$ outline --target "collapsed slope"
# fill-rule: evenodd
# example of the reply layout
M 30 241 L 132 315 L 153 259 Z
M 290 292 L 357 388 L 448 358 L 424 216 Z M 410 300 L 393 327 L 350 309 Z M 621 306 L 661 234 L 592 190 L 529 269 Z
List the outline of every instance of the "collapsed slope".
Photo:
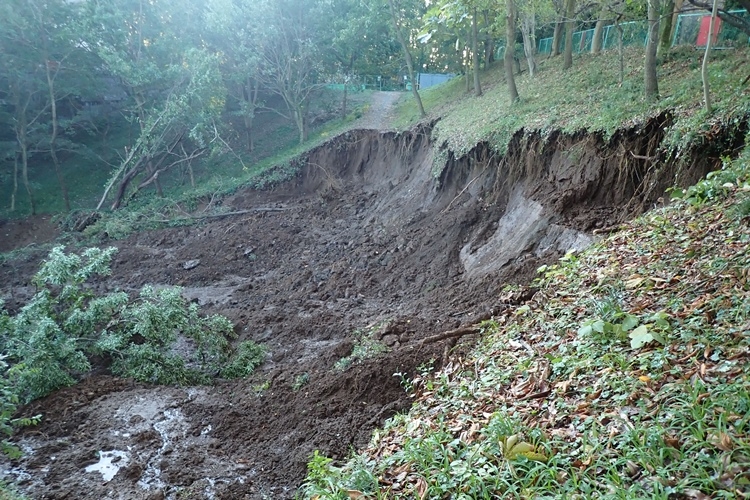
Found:
M 134 290 L 145 284 L 184 286 L 185 295 L 233 320 L 240 335 L 268 345 L 269 359 L 253 379 L 200 388 L 141 387 L 98 375 L 31 405 L 25 412 L 46 414 L 43 423 L 23 434 L 26 458 L 5 468 L 32 496 L 52 498 L 127 498 L 194 493 L 195 498 L 290 497 L 303 478 L 306 462 L 315 448 L 337 458 L 366 443 L 371 430 L 410 403 L 394 373 L 411 377 L 418 365 L 433 358 L 439 364 L 455 340 L 421 342 L 430 335 L 477 322 L 507 307 L 501 292 L 507 283 L 527 283 L 540 265 L 592 242 L 594 230 L 612 227 L 654 203 L 676 177 L 654 167 L 667 116 L 661 116 L 605 140 L 596 134 L 516 134 L 504 157 L 496 157 L 487 144 L 479 144 L 465 156 L 438 162 L 428 126 L 404 133 L 351 131 L 308 153 L 299 176 L 269 192 L 243 191 L 221 201 L 231 215 L 206 219 L 202 225 L 141 233 L 119 243 L 112 279 L 98 287 Z M 743 137 L 728 135 L 717 142 L 716 155 L 704 154 L 663 163 L 688 182 L 719 166 L 719 155 L 736 148 Z M 27 283 L 37 263 L 32 260 L 3 264 L 3 294 L 11 308 L 18 307 L 34 292 Z M 369 332 L 391 352 L 338 371 L 333 366 L 352 352 L 359 330 Z M 84 469 L 96 462 L 98 451 L 119 451 L 121 470 L 109 481 Z

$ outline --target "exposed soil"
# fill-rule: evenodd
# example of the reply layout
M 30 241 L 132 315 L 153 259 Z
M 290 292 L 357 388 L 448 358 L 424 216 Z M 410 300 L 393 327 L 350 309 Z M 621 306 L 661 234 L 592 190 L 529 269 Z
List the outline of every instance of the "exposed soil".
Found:
M 225 382 L 209 387 L 149 387 L 99 374 L 27 407 L 25 414 L 43 413 L 44 421 L 18 438 L 26 453 L 21 461 L 3 464 L 4 473 L 35 498 L 76 499 L 129 498 L 291 498 L 304 477 L 306 463 L 315 448 L 338 459 L 367 442 L 373 428 L 411 404 L 395 373 L 413 376 L 417 366 L 433 359 L 438 366 L 449 352 L 462 352 L 456 338 L 424 343 L 424 338 L 501 313 L 511 304 L 523 301 L 530 293 L 502 291 L 507 283 L 529 284 L 538 266 L 591 243 L 595 230 L 611 227 L 655 202 L 673 180 L 677 164 L 666 163 L 670 172 L 655 172 L 649 161 L 635 158 L 652 156 L 658 147 L 663 116 L 606 142 L 594 135 L 539 137 L 518 135 L 505 158 L 497 159 L 482 143 L 462 159 L 450 157 L 438 180 L 432 175 L 434 152 L 428 127 L 401 134 L 363 130 L 346 133 L 308 154 L 300 176 L 270 192 L 244 191 L 222 201 L 227 210 L 242 214 L 202 220 L 200 225 L 142 233 L 112 244 L 118 247 L 112 277 L 98 287 L 133 291 L 145 284 L 184 286 L 186 296 L 200 303 L 205 311 L 225 314 L 234 322 L 241 339 L 250 338 L 269 346 L 268 361 L 248 380 Z M 34 293 L 28 282 L 42 255 L 27 254 L 0 267 L 0 292 L 12 310 Z M 357 331 L 371 326 L 390 352 L 338 372 L 333 365 L 351 352 Z M 703 153 L 680 165 L 688 181 L 717 166 L 719 155 Z M 98 462 L 101 451 L 117 473 L 111 478 L 85 468 Z

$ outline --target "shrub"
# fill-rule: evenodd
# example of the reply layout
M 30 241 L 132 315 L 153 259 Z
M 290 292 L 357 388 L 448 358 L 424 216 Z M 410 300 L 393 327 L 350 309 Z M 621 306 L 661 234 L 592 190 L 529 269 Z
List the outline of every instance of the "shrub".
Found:
M 10 365 L 6 381 L 10 391 L 20 402 L 27 402 L 74 383 L 91 369 L 91 359 L 95 356 L 109 365 L 112 373 L 149 383 L 166 384 L 204 383 L 220 373 L 225 377 L 247 376 L 262 360 L 262 348 L 250 342 L 242 343 L 233 359 L 229 339 L 234 336 L 231 322 L 223 316 L 200 317 L 197 305 L 188 303 L 182 296 L 180 288 L 160 288 L 144 286 L 137 298 L 132 301 L 125 292 L 115 292 L 96 297 L 84 283 L 94 276 L 110 275 L 110 264 L 115 248 L 85 250 L 81 256 L 63 253 L 64 247 L 58 246 L 53 249 L 33 280 L 39 291 L 14 317 L 4 311 L 0 302 L 0 351 L 5 354 Z

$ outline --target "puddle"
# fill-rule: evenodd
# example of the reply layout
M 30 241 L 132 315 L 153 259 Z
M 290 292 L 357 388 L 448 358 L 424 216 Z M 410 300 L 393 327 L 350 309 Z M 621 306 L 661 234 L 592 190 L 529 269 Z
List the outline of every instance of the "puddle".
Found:
M 88 466 L 85 469 L 86 472 L 97 472 L 101 473 L 103 482 L 108 482 L 113 479 L 120 469 L 126 466 L 129 462 L 129 458 L 127 452 L 116 450 L 109 451 L 100 451 L 99 462 Z

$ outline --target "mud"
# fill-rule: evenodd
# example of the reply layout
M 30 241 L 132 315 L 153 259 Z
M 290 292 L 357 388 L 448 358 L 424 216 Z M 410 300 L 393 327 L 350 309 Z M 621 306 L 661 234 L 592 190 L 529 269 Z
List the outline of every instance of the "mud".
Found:
M 656 203 L 679 171 L 689 180 L 717 167 L 719 155 L 699 155 L 657 168 L 650 158 L 657 153 L 664 116 L 605 141 L 596 135 L 552 136 L 519 133 L 502 159 L 481 143 L 462 159 L 451 156 L 438 176 L 434 174 L 437 150 L 431 142 L 429 126 L 409 132 L 352 131 L 307 154 L 301 173 L 293 180 L 270 191 L 242 191 L 222 201 L 231 216 L 203 219 L 200 225 L 141 233 L 113 244 L 119 248 L 111 278 L 100 288 L 133 291 L 146 284 L 183 286 L 187 297 L 200 303 L 205 311 L 226 314 L 234 323 L 240 338 L 263 342 L 270 350 L 265 364 L 248 380 L 225 382 L 209 387 L 149 387 L 99 374 L 23 409 L 25 414 L 43 413 L 43 423 L 17 437 L 26 453 L 22 460 L 2 464 L 3 473 L 35 498 L 76 499 L 129 498 L 291 498 L 304 477 L 306 462 L 315 449 L 338 459 L 367 442 L 373 428 L 411 403 L 396 373 L 409 377 L 424 363 L 441 364 L 449 354 L 459 354 L 473 339 L 422 343 L 425 337 L 498 314 L 525 295 L 503 290 L 508 283 L 529 284 L 539 266 L 569 250 L 583 248 L 596 238 L 594 231 L 606 229 Z M 28 281 L 42 255 L 28 254 L 1 265 L 1 293 L 12 310 L 33 294 Z M 333 365 L 351 352 L 358 330 L 370 328 L 391 351 L 340 372 Z

